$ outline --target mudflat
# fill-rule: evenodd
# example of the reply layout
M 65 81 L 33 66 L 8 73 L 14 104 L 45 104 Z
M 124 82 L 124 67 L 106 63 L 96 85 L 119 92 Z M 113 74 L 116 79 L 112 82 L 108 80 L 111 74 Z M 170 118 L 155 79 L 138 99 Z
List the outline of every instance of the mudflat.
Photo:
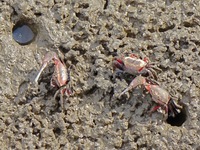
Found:
M 96 150 L 119 149 L 123 150 L 144 149 L 160 149 L 164 150 L 183 149 L 200 149 L 200 67 L 200 5 L 199 0 L 178 1 L 170 0 L 85 0 L 62 1 L 58 0 L 41 1 L 24 0 L 0 1 L 0 145 L 1 149 L 73 149 Z M 158 112 L 149 115 L 149 111 L 155 104 L 149 94 L 140 86 L 118 98 L 118 96 L 136 76 L 124 74 L 117 76 L 113 71 L 112 61 L 113 57 L 133 53 L 143 57 L 147 57 L 163 71 L 157 71 L 157 80 L 163 88 L 176 98 L 176 101 L 183 105 L 183 109 L 180 115 L 164 121 L 162 113 Z M 61 109 L 59 96 L 53 99 L 57 89 L 49 84 L 54 70 L 53 64 L 49 64 L 40 77 L 37 85 L 33 82 L 39 70 L 44 56 L 48 51 L 55 51 L 58 55 L 62 56 L 67 67 L 72 65 L 70 86 L 75 93 L 69 97 L 64 96 L 64 108 Z M 17 33 L 17 38 L 25 40 L 29 37 L 33 38 L 29 43 L 23 44 L 18 43 L 13 35 L 15 29 L 23 24 L 29 26 L 32 31 L 30 36 L 24 39 L 22 34 L 29 32 Z

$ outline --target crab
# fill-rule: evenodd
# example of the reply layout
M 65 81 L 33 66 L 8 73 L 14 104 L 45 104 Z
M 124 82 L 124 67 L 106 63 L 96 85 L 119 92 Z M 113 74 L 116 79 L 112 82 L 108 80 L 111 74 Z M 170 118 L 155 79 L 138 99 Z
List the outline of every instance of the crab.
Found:
M 147 91 L 151 94 L 153 101 L 160 105 L 154 107 L 150 112 L 151 113 L 157 110 L 158 108 L 163 107 L 164 107 L 165 113 L 164 115 L 168 114 L 168 116 L 176 117 L 175 116 L 181 111 L 182 107 L 173 100 L 170 95 L 166 90 L 161 87 L 156 83 L 150 79 L 144 77 L 140 75 L 133 79 L 133 80 L 130 84 L 119 96 L 120 97 L 124 94 L 130 90 L 131 90 L 140 85 L 143 85 Z
M 130 73 L 128 74 L 135 75 L 144 74 L 148 73 L 152 78 L 156 78 L 156 73 L 155 69 L 156 69 L 160 71 L 162 70 L 153 64 L 156 64 L 152 62 L 149 62 L 149 59 L 146 57 L 142 59 L 141 59 L 135 54 L 130 54 L 129 56 L 125 57 L 123 56 L 119 57 L 117 56 L 113 58 L 113 69 L 115 70 L 116 68 L 120 70 L 117 71 L 123 72 Z
M 54 96 L 54 100 L 60 92 L 60 98 L 61 107 L 63 107 L 63 98 L 64 94 L 69 97 L 72 93 L 72 91 L 71 90 L 67 88 L 68 83 L 69 85 L 70 79 L 70 72 L 71 66 L 68 70 L 67 68 L 64 62 L 65 61 L 61 61 L 56 53 L 52 51 L 50 51 L 45 55 L 43 60 L 42 63 L 41 67 L 34 81 L 36 82 L 34 83 L 38 83 L 39 78 L 44 69 L 46 68 L 49 63 L 53 62 L 54 64 L 54 72 L 50 83 L 52 87 L 57 87 L 60 89 L 58 90 L 57 90 Z

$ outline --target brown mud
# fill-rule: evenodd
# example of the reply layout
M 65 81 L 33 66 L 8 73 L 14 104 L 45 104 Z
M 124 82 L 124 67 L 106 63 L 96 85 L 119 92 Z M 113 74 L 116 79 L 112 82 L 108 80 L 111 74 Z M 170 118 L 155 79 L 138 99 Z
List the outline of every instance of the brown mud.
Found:
M 68 1 L 54 0 L 16 1 L 0 1 L 0 129 L 0 149 L 97 149 L 101 150 L 110 149 L 171 149 L 200 149 L 200 102 L 199 98 L 200 90 L 200 14 L 200 7 L 199 0 L 176 1 L 172 0 L 98 0 L 78 0 Z M 149 94 L 139 87 L 125 94 L 121 99 L 117 98 L 118 94 L 124 90 L 133 77 L 121 78 L 114 78 L 112 68 L 112 57 L 126 53 L 132 53 L 148 57 L 152 61 L 157 63 L 162 72 L 158 72 L 158 80 L 164 88 L 176 97 L 178 101 L 184 103 L 184 112 L 173 122 L 173 126 L 164 120 L 162 113 L 156 112 L 150 116 L 148 112 L 154 104 Z M 66 98 L 63 110 L 60 109 L 59 98 L 53 99 L 56 90 L 50 86 L 50 81 L 53 70 L 52 64 L 43 72 L 38 85 L 32 83 L 39 69 L 42 58 L 49 50 L 58 52 L 56 46 L 65 56 L 66 66 L 75 65 L 71 73 L 71 85 L 75 92 L 74 96 Z M 18 44 L 12 37 L 12 28 L 19 22 L 28 24 L 37 35 L 32 43 L 25 45 Z M 186 116 L 186 121 L 180 125 L 176 123 Z

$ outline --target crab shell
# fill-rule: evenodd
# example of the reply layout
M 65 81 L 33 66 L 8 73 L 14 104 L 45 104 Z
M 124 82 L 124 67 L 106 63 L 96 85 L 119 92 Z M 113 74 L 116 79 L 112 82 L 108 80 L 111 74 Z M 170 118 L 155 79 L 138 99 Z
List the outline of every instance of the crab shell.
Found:
M 118 58 L 120 57 L 115 57 L 113 63 L 114 68 L 117 68 L 126 72 L 133 75 L 138 74 L 140 74 L 148 72 L 146 68 L 148 64 L 148 62 L 143 60 L 136 57 L 124 57 Z
M 170 99 L 170 96 L 168 92 L 164 89 L 157 85 L 147 84 L 149 85 L 145 85 L 145 87 L 149 92 L 151 94 L 152 98 L 156 103 L 160 104 L 160 105 L 165 107 L 166 111 L 168 111 L 168 103 Z

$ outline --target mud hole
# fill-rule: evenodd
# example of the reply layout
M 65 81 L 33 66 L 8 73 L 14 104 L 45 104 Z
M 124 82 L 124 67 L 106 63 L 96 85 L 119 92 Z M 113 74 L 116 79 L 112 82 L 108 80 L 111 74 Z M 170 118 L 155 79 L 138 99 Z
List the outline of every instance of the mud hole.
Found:
M 200 103 L 199 99 L 200 87 L 200 33 L 200 18 L 199 13 L 200 9 L 199 0 L 182 1 L 168 0 L 126 0 L 122 1 L 108 0 L 77 0 L 69 1 L 49 0 L 33 1 L 12 0 L 0 2 L 0 105 L 0 149 L 118 149 L 199 149 L 200 133 Z M 163 72 L 158 72 L 158 80 L 164 88 L 175 95 L 185 106 L 186 121 L 180 126 L 172 126 L 164 120 L 162 114 L 156 112 L 151 116 L 147 113 L 154 105 L 150 95 L 139 88 L 129 92 L 120 99 L 116 98 L 118 94 L 126 88 L 130 79 L 113 78 L 112 65 L 112 58 L 123 53 L 133 53 L 143 56 L 147 56 L 152 61 L 158 63 Z M 71 74 L 71 85 L 77 93 L 64 101 L 65 105 L 62 111 L 60 110 L 59 97 L 54 101 L 53 97 L 56 90 L 50 86 L 50 81 L 53 71 L 53 66 L 49 66 L 41 76 L 38 86 L 32 83 L 39 69 L 43 57 L 49 50 L 58 52 L 56 46 L 64 54 L 67 67 L 72 64 L 76 67 Z M 12 37 L 13 26 L 20 22 L 30 26 L 37 35 L 29 45 L 19 45 Z

